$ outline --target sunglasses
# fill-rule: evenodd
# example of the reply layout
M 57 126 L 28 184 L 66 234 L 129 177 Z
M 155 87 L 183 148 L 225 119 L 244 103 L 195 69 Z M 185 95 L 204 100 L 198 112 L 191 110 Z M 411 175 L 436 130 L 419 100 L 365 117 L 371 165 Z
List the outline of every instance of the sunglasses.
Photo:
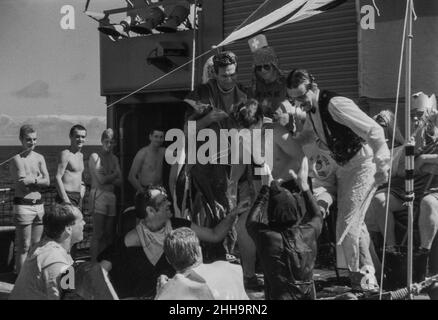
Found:
M 266 64 L 264 65 L 259 65 L 255 67 L 255 70 L 258 71 L 262 71 L 263 68 L 266 71 L 270 71 L 272 67 L 270 64 Z

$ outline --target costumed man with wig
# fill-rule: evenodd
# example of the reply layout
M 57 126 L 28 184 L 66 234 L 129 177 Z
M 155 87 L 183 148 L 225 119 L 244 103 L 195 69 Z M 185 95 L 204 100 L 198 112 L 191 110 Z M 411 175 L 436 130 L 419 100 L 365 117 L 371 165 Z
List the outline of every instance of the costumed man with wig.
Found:
M 295 139 L 302 145 L 317 141 L 318 149 L 330 151 L 330 156 L 338 163 L 334 173 L 337 196 L 337 205 L 338 209 L 336 230 L 337 246 L 337 261 L 338 267 L 349 269 L 353 289 L 374 290 L 378 287 L 374 274 L 374 269 L 369 250 L 370 239 L 364 220 L 366 211 L 376 186 L 385 183 L 388 179 L 390 155 L 385 139 L 383 129 L 351 100 L 329 91 L 312 90 L 313 77 L 306 69 L 293 70 L 288 76 L 287 83 L 289 97 L 298 101 L 307 112 L 307 117 L 303 130 Z M 360 270 L 367 271 L 371 286 L 361 286 L 362 274 Z
M 236 112 L 237 108 L 247 101 L 247 95 L 245 89 L 237 81 L 237 70 L 238 64 L 236 55 L 228 50 L 214 55 L 212 59 L 213 71 L 213 77 L 206 75 L 205 83 L 200 85 L 183 100 L 188 103 L 189 107 L 186 116 L 186 123 L 185 130 L 186 136 L 199 132 L 199 130 L 207 128 L 213 130 L 217 139 L 216 154 L 210 148 L 207 155 L 210 161 L 205 164 L 189 164 L 177 174 L 176 189 L 177 207 L 190 207 L 192 218 L 202 223 L 199 219 L 204 219 L 203 225 L 214 226 L 230 211 L 232 205 L 229 201 L 228 193 L 230 166 L 222 164 L 224 159 L 229 165 L 229 148 L 222 150 L 220 129 L 231 129 L 236 127 L 235 121 L 229 116 Z M 210 261 L 226 257 L 226 253 L 232 253 L 231 249 L 218 246 L 212 247 L 204 244 L 204 260 Z M 255 286 L 259 286 L 255 273 L 254 267 L 249 267 L 252 263 L 246 263 L 250 259 L 242 258 L 246 278 Z M 240 242 L 243 255 L 247 254 L 255 257 L 255 248 L 253 244 L 244 245 Z M 189 173 L 191 181 L 189 191 L 187 191 L 187 185 L 184 181 L 182 172 Z M 196 122 L 196 132 L 191 131 L 189 126 Z M 248 198 L 251 188 L 246 188 L 246 194 L 241 198 Z M 190 160 L 190 153 L 186 157 Z M 213 142 L 209 140 L 210 147 Z M 197 145 L 195 151 L 201 146 Z M 231 243 L 235 240 L 231 239 Z

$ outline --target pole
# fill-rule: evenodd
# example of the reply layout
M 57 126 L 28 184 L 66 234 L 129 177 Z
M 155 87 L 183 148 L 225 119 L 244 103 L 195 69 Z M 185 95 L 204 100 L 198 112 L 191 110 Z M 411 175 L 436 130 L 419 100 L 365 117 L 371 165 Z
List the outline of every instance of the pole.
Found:
M 194 5 L 193 16 L 193 20 L 192 24 L 193 30 L 192 55 L 192 65 L 191 84 L 191 91 L 193 91 L 195 86 L 195 71 L 196 51 L 196 26 L 197 20 L 196 22 L 197 10 L 197 5 L 198 1 L 196 0 L 195 0 Z
M 409 288 L 409 299 L 412 300 L 413 298 L 411 291 L 412 284 L 413 248 L 413 204 L 415 195 L 414 192 L 414 144 L 408 143 L 406 146 L 405 177 L 406 205 L 408 208 L 408 233 L 407 256 L 407 288 Z M 412 38 L 413 40 L 412 28 L 413 0 L 407 0 L 408 12 L 407 31 L 406 35 L 407 39 L 406 54 L 406 76 L 405 80 L 406 90 L 406 95 L 405 99 L 406 107 L 405 115 L 406 131 L 406 137 L 410 139 L 411 135 L 411 122 L 410 118 L 411 106 L 411 68 L 412 46 Z

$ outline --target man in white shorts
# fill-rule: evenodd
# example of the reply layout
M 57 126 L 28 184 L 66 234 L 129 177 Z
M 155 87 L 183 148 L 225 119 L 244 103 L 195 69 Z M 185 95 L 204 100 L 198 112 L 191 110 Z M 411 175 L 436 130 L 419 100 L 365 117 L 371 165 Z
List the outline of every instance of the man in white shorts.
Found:
M 89 169 L 91 177 L 90 206 L 90 210 L 93 216 L 93 234 L 91 246 L 91 257 L 92 261 L 96 261 L 97 255 L 108 245 L 112 243 L 114 232 L 114 219 L 116 215 L 116 197 L 114 193 L 114 187 L 121 184 L 121 172 L 118 159 L 112 152 L 115 143 L 113 130 L 109 128 L 103 131 L 101 138 L 102 148 L 98 153 L 91 154 L 89 161 Z
M 42 220 L 44 213 L 44 206 L 40 190 L 41 187 L 49 186 L 50 181 L 44 157 L 34 151 L 37 140 L 37 134 L 35 129 L 29 125 L 23 125 L 20 129 L 19 137 L 22 144 L 22 152 L 15 156 L 11 162 L 10 171 L 14 185 L 14 204 L 13 208 L 14 214 L 14 221 L 16 226 L 15 239 L 16 259 L 15 264 L 16 268 L 15 273 L 19 274 L 21 267 L 25 260 L 29 250 L 32 245 L 40 241 L 41 235 L 43 231 Z

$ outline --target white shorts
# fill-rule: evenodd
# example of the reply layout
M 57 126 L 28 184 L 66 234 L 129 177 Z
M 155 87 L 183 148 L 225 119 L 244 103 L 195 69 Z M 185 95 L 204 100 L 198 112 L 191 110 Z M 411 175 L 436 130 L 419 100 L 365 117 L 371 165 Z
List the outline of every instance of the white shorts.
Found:
M 97 189 L 91 189 L 90 194 L 90 210 L 92 213 L 96 213 L 108 216 L 116 216 L 116 197 L 113 192 Z

